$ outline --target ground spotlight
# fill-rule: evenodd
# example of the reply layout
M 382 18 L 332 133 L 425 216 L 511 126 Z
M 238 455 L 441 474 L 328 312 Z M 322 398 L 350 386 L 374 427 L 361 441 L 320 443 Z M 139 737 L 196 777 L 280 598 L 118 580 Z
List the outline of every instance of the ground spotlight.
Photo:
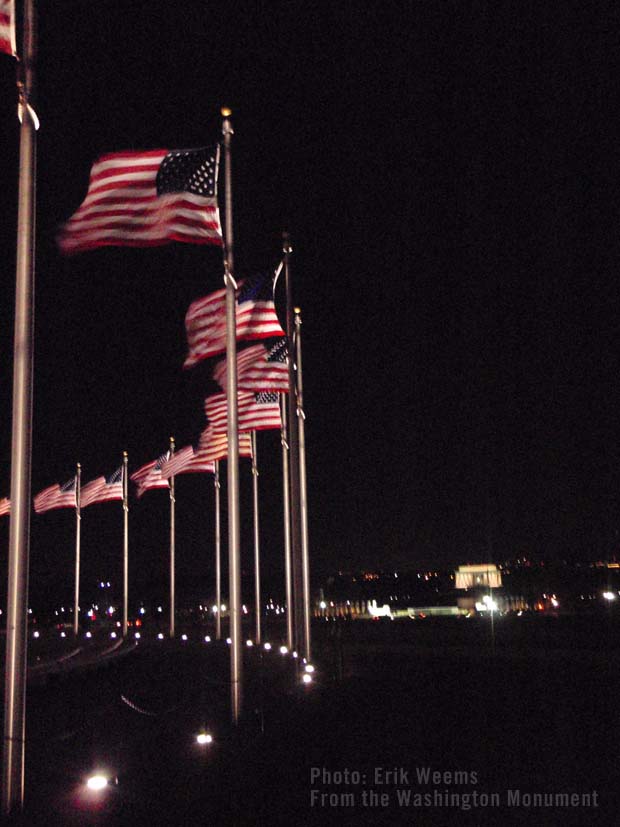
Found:
M 106 788 L 108 784 L 108 780 L 107 777 L 99 773 L 95 773 L 87 779 L 86 785 L 89 790 L 97 792 L 102 790 Z

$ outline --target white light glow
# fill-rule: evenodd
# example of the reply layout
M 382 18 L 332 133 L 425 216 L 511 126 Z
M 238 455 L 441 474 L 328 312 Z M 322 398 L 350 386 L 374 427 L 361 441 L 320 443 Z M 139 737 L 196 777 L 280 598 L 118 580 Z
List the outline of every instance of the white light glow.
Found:
M 226 642 L 229 646 L 232 642 L 230 637 L 226 639 Z
M 90 790 L 95 791 L 101 791 L 107 786 L 108 782 L 107 778 L 99 773 L 88 778 L 87 782 L 87 786 Z
M 316 670 L 315 669 L 314 665 L 310 664 L 306 664 L 305 669 L 306 672 L 308 673 L 312 673 Z
M 298 653 L 295 651 L 293 651 L 292 654 L 293 658 L 298 658 Z
M 87 633 L 86 631 L 85 637 L 90 639 L 91 637 L 92 639 L 92 634 L 89 630 Z
M 206 643 L 207 643 L 211 642 L 211 638 L 208 634 L 204 639 Z
M 163 640 L 164 638 L 164 636 L 162 632 L 158 633 L 157 637 L 159 640 Z
M 270 643 L 268 642 L 264 644 L 264 648 L 266 651 L 270 651 L 271 649 L 272 648 Z
M 612 601 L 616 599 L 616 595 L 612 592 L 607 591 L 602 594 L 603 598 L 609 601 Z
M 115 631 L 111 632 L 110 636 L 112 639 L 116 639 L 117 635 Z
M 302 677 L 302 681 L 306 684 L 310 684 L 312 681 L 312 677 L 309 673 L 304 673 Z
M 212 743 L 213 739 L 212 735 L 207 733 L 199 733 L 196 738 L 198 744 L 204 745 Z
M 34 639 L 39 637 L 39 633 L 40 632 L 36 631 L 33 634 Z
M 288 653 L 288 649 L 286 646 L 282 645 L 279 650 L 282 655 L 284 655 Z
M 183 634 L 182 633 L 181 638 L 183 641 L 187 641 L 188 637 L 187 638 L 187 634 Z
M 65 631 L 61 632 L 60 636 L 62 637 L 60 638 L 64 638 L 66 637 L 66 633 L 64 632 Z
M 253 647 L 253 641 L 249 639 L 246 642 L 246 646 L 249 647 Z
M 141 637 L 140 632 L 136 632 L 135 635 L 135 639 L 140 639 Z

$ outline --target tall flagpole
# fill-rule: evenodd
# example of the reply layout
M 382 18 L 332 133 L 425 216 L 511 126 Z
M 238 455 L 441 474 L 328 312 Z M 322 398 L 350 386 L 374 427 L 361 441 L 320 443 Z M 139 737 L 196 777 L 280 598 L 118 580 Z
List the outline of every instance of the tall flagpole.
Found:
M 229 608 L 231 647 L 230 652 L 231 710 L 233 723 L 238 723 L 242 707 L 242 651 L 241 628 L 241 580 L 239 506 L 239 471 L 236 336 L 236 285 L 234 277 L 232 202 L 231 140 L 233 132 L 230 120 L 231 110 L 223 107 L 222 112 L 223 119 L 222 130 L 224 141 L 225 179 L 225 261 L 226 307 L 226 347 L 227 391 L 228 487 L 229 578 Z
M 170 638 L 174 638 L 175 634 L 175 479 L 173 474 L 169 479 L 170 513 L 170 609 L 169 634 Z M 170 457 L 174 456 L 175 444 L 174 437 L 170 437 Z
M 80 570 L 81 548 L 81 465 L 79 462 L 76 469 L 75 484 L 76 508 L 76 534 L 75 557 L 74 607 L 74 618 L 73 627 L 74 635 L 77 637 L 79 629 L 79 608 L 80 586 Z
M 258 476 L 256 438 L 256 431 L 251 431 L 252 460 L 253 494 L 253 514 L 254 548 L 255 588 L 255 643 L 261 644 L 261 607 L 262 603 L 261 592 L 260 567 L 260 544 L 259 521 L 258 480 Z
M 295 308 L 295 347 L 297 371 L 297 402 L 298 424 L 299 454 L 299 477 L 301 540 L 304 636 L 304 656 L 309 664 L 311 660 L 311 630 L 310 626 L 311 610 L 308 527 L 305 438 L 305 414 L 303 404 L 303 383 L 301 333 L 301 312 L 300 308 Z
M 293 302 L 291 262 L 292 247 L 288 233 L 283 233 L 283 247 L 285 271 L 286 297 L 286 328 L 288 348 L 289 393 L 288 398 L 289 488 L 290 505 L 292 580 L 293 602 L 292 609 L 294 621 L 294 648 L 303 649 L 303 598 L 300 499 L 299 494 L 299 456 L 296 365 L 295 360 Z
M 128 625 L 128 515 L 129 511 L 128 498 L 128 456 L 126 450 L 123 454 L 122 484 L 123 502 L 123 604 L 123 618 L 122 633 L 123 637 L 127 637 Z
M 2 790 L 3 813 L 10 814 L 23 806 L 25 777 L 25 737 L 29 554 L 32 425 L 32 373 L 34 322 L 35 171 L 36 165 L 35 115 L 29 104 L 34 88 L 35 45 L 36 41 L 34 0 L 24 0 L 23 47 L 18 88 L 21 117 L 14 340 L 11 478 L 11 510 L 9 543 L 5 666 L 4 729 Z
M 281 419 L 282 423 L 281 432 L 282 458 L 283 511 L 284 537 L 285 588 L 286 602 L 287 646 L 289 650 L 293 649 L 293 607 L 291 561 L 290 518 L 289 464 L 289 451 L 287 429 L 287 401 L 284 394 L 280 394 Z
M 216 602 L 217 606 L 216 615 L 216 640 L 221 640 L 221 546 L 220 499 L 220 491 L 219 460 L 214 460 L 214 481 L 215 503 L 215 568 L 216 590 Z

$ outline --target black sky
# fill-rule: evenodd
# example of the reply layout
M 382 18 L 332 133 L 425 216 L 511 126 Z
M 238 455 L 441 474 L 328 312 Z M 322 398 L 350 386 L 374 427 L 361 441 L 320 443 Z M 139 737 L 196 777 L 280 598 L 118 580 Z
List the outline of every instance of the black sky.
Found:
M 183 373 L 184 313 L 192 300 L 222 286 L 219 250 L 178 244 L 154 250 L 106 249 L 64 260 L 55 249 L 55 228 L 76 209 L 85 193 L 91 164 L 103 151 L 204 146 L 219 140 L 221 105 L 232 106 L 236 271 L 278 264 L 282 229 L 293 234 L 296 302 L 302 307 L 310 534 L 313 573 L 364 566 L 387 568 L 529 556 L 588 559 L 618 554 L 618 217 L 618 118 L 620 14 L 613 3 L 554 5 L 500 2 L 342 3 L 311 7 L 301 3 L 40 2 L 38 208 L 33 491 L 70 477 L 79 459 L 86 480 L 115 469 L 125 448 L 134 468 L 163 452 L 172 433 L 181 447 L 201 430 L 207 366 Z M 14 261 L 18 143 L 12 60 L 0 57 L 1 189 L 0 410 L 1 495 L 8 494 Z M 178 560 L 185 581 L 211 578 L 213 512 L 210 480 L 193 476 L 180 479 Z M 153 491 L 132 509 L 132 567 L 139 586 L 166 578 L 167 495 Z M 264 554 L 269 585 L 280 586 L 282 549 L 278 436 L 265 433 L 259 440 Z M 31 583 L 35 592 L 59 585 L 56 563 L 72 566 L 73 520 L 67 510 L 33 518 Z M 94 581 L 119 565 L 121 517 L 113 504 L 85 511 L 83 545 L 87 579 Z M 246 569 L 251 561 L 249 472 L 242 482 Z M 0 527 L 3 560 L 8 539 L 6 519 Z

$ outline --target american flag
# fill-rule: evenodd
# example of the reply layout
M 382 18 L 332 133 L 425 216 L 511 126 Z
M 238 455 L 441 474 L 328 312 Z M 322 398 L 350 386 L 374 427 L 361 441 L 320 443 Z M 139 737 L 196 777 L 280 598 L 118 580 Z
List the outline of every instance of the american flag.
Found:
M 219 152 L 217 147 L 188 150 L 157 150 L 142 152 L 119 152 L 102 156 L 93 165 L 86 197 L 77 211 L 62 228 L 57 238 L 62 253 L 71 254 L 103 246 L 130 246 L 141 247 L 161 245 L 172 241 L 221 245 L 222 241 L 216 187 Z
M 15 7 L 14 0 L 0 0 L 0 52 L 8 54 L 12 56 L 16 54 L 15 26 Z
M 198 453 L 202 457 L 204 461 L 218 461 L 227 458 L 228 454 L 228 442 L 226 433 L 215 433 L 212 427 L 208 426 L 201 434 Z M 238 433 L 238 443 L 239 457 L 252 457 L 251 436 L 247 433 Z
M 122 466 L 107 477 L 103 476 L 99 477 L 82 487 L 80 491 L 80 507 L 83 508 L 91 504 L 116 500 L 123 500 L 123 475 Z
M 0 516 L 2 516 L 10 514 L 10 499 L 5 497 L 5 498 L 0 499 Z
M 68 507 L 77 507 L 76 496 L 76 477 L 73 477 L 61 486 L 57 484 L 51 486 L 45 489 L 35 496 L 33 502 L 35 513 L 42 513 L 52 509 Z
M 272 274 L 263 274 L 238 282 L 236 313 L 236 341 L 250 340 L 285 336 L 276 314 L 273 295 L 274 281 Z M 187 311 L 185 322 L 189 352 L 183 365 L 186 369 L 201 360 L 225 352 L 226 348 L 226 289 L 221 289 L 192 303 Z
M 183 473 L 214 473 L 214 464 L 212 460 L 205 460 L 200 454 L 200 449 L 196 450 L 190 445 L 176 451 L 170 459 L 162 465 L 161 472 L 162 477 L 168 478 Z
M 170 457 L 169 451 L 164 454 L 160 455 L 158 459 L 146 464 L 131 475 L 131 480 L 135 482 L 137 486 L 137 496 L 140 497 L 147 490 L 158 488 L 170 488 L 167 479 L 163 478 L 161 472 L 161 467 Z
M 265 392 L 255 393 L 241 390 L 238 394 L 238 432 L 281 428 L 281 419 L 278 393 Z M 209 426 L 213 427 L 213 433 L 227 433 L 227 397 L 225 393 L 211 395 L 205 401 L 205 410 Z
M 239 390 L 270 391 L 276 391 L 285 393 L 289 391 L 288 363 L 287 358 L 288 351 L 286 339 L 281 339 L 268 350 L 261 344 L 251 346 L 237 353 L 237 386 Z M 225 390 L 227 379 L 226 360 L 224 359 L 216 364 L 213 373 L 213 379 Z

